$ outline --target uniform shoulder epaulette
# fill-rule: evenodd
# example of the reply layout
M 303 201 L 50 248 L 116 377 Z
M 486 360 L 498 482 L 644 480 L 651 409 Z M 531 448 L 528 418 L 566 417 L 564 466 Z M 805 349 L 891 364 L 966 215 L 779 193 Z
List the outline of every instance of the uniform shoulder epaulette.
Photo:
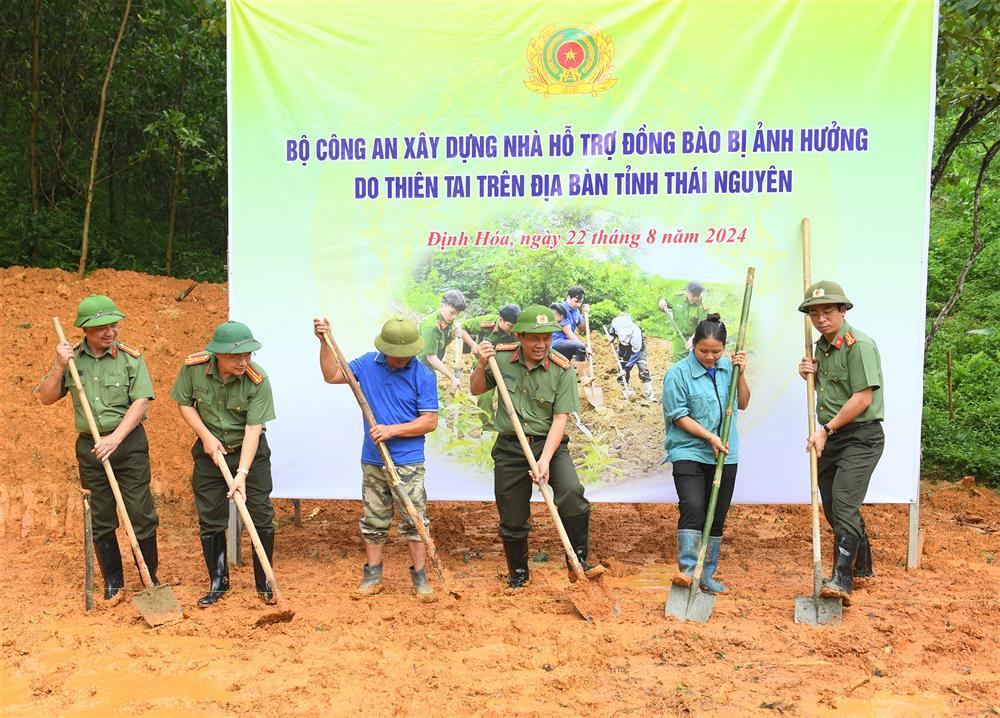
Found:
M 849 331 L 844 334 L 844 340 L 849 348 L 854 345 L 857 340 L 853 334 Z
M 564 369 L 568 369 L 572 366 L 571 362 L 567 359 L 561 354 L 557 352 L 549 352 L 549 358 L 551 361 Z
M 204 351 L 193 353 L 185 357 L 184 364 L 188 366 L 196 365 L 206 363 L 211 359 L 211 353 Z
M 481 327 L 479 328 L 493 328 L 495 322 L 491 320 L 487 320 L 485 321 L 481 321 L 479 326 Z
M 139 358 L 141 356 L 142 352 L 137 348 L 127 344 L 119 341 L 117 345 L 120 350 L 131 356 L 135 358 Z
M 512 351 L 518 348 L 519 344 L 517 343 L 509 343 L 505 344 L 499 344 L 495 346 L 496 351 Z
M 245 371 L 246 376 L 256 385 L 261 384 L 264 380 L 265 376 L 261 373 L 251 365 L 248 365 Z

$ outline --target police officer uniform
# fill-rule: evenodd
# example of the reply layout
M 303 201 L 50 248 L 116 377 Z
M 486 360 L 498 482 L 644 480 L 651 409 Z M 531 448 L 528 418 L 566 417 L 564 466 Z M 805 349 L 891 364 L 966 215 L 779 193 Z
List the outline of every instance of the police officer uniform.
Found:
M 425 346 L 418 356 L 419 360 L 427 367 L 433 369 L 426 358 L 432 354 L 441 360 L 452 338 L 453 324 L 446 321 L 438 311 L 422 320 L 419 326 L 419 332 L 424 341 Z
M 217 353 L 239 354 L 257 351 L 261 346 L 245 324 L 231 321 L 219 326 L 205 350 L 187 356 L 170 395 L 180 406 L 195 407 L 205 427 L 226 447 L 225 461 L 234 475 L 240 467 L 240 451 L 247 426 L 263 425 L 275 417 L 271 385 L 267 376 L 258 364 L 251 362 L 243 374 L 223 380 L 217 364 Z M 229 581 L 225 534 L 228 524 L 228 485 L 199 437 L 191 448 L 194 465 L 192 485 L 199 517 L 201 543 L 211 583 L 210 593 L 198 601 L 203 606 L 214 604 L 229 588 Z M 262 430 L 255 455 L 246 475 L 246 505 L 269 561 L 273 555 L 274 537 L 274 512 L 270 497 L 272 486 L 270 451 L 265 434 Z M 255 551 L 253 558 L 256 588 L 265 601 L 271 599 L 271 591 Z
M 132 403 L 143 398 L 153 400 L 155 391 L 141 351 L 116 339 L 110 348 L 97 354 L 85 339 L 74 347 L 74 359 L 99 432 L 102 437 L 112 433 L 119 425 Z M 82 487 L 90 491 L 95 553 L 105 581 L 104 599 L 111 599 L 123 586 L 123 570 L 120 552 L 115 532 L 119 524 L 115 499 L 101 461 L 92 453 L 95 445 L 81 402 L 70 372 L 65 370 L 62 380 L 60 397 L 70 393 L 74 407 L 75 427 L 78 433 L 75 447 Z M 151 577 L 157 586 L 158 556 L 156 534 L 159 521 L 150 490 L 151 472 L 147 437 L 141 421 L 108 458 L 121 491 L 127 513 Z M 124 319 L 124 315 L 107 296 L 93 295 L 80 302 L 74 326 L 81 328 L 101 327 Z
M 513 404 L 536 460 L 540 457 L 555 415 L 573 413 L 579 410 L 575 369 L 565 357 L 553 351 L 538 365 L 529 370 L 519 343 L 497 345 L 497 361 Z M 528 581 L 528 539 L 532 482 L 528 472 L 530 467 L 523 453 L 505 405 L 501 401 L 494 420 L 498 433 L 492 452 L 494 461 L 495 495 L 500 521 L 499 529 L 509 569 L 509 586 L 517 589 Z M 589 537 L 589 506 L 567 447 L 569 438 L 564 435 L 550 462 L 549 482 L 561 517 L 572 546 L 587 571 L 602 567 L 587 565 Z M 551 333 L 559 329 L 549 307 L 538 305 L 524 309 L 511 331 L 515 333 Z M 496 388 L 495 377 L 484 368 L 487 389 Z
M 500 319 L 515 324 L 520 314 L 520 307 L 515 304 L 508 304 L 501 308 L 499 313 L 472 318 L 462 323 L 462 328 L 471 336 L 477 344 L 483 341 L 488 341 L 495 346 L 517 343 L 517 338 L 513 335 L 513 331 L 504 331 L 500 325 Z M 476 399 L 477 406 L 483 413 L 481 422 L 484 430 L 494 430 L 493 417 L 496 410 L 495 403 L 495 391 L 491 390 L 479 395 Z M 473 366 L 478 365 L 478 358 Z
M 672 362 L 677 363 L 691 352 L 687 344 L 688 340 L 692 337 L 699 323 L 707 317 L 708 311 L 702 299 L 703 287 L 697 282 L 689 282 L 687 289 L 677 293 L 669 303 L 673 316 L 673 321 L 680 333 L 675 335 L 672 340 Z M 688 301 L 687 292 L 698 295 L 698 301 L 693 304 Z
M 815 379 L 817 420 L 829 436 L 818 462 L 818 481 L 825 517 L 835 533 L 835 560 L 833 578 L 824 584 L 824 591 L 831 587 L 836 595 L 851 594 L 852 577 L 873 577 L 870 542 L 860 510 L 874 470 L 883 452 L 884 434 L 881 423 L 884 417 L 883 380 L 879 350 L 873 340 L 852 326 L 845 320 L 831 342 L 822 336 L 816 341 L 814 355 L 818 363 Z M 822 305 L 843 305 L 849 310 L 853 305 L 846 297 L 840 285 L 830 281 L 821 281 L 810 286 L 798 310 L 807 314 L 810 307 Z M 828 425 L 855 392 L 873 388 L 871 404 L 849 423 L 832 431 Z

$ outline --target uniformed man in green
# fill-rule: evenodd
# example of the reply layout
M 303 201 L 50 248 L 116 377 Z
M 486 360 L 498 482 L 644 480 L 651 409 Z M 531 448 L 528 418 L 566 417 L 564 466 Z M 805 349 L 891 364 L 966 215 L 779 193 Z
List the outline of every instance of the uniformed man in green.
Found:
M 159 521 L 150 491 L 151 478 L 148 441 L 142 423 L 154 395 L 151 379 L 141 352 L 118 340 L 119 322 L 125 316 L 108 296 L 92 295 L 79 304 L 74 326 L 84 329 L 84 339 L 74 347 L 68 341 L 57 344 L 55 364 L 36 390 L 42 405 L 52 405 L 68 392 L 72 395 L 77 433 L 76 451 L 82 487 L 91 491 L 92 520 L 95 551 L 104 580 L 104 599 L 112 599 L 123 586 L 122 560 L 115 532 L 118 526 L 116 503 L 101 461 L 107 459 L 112 467 L 145 562 L 155 585 L 158 560 L 156 533 Z M 95 444 L 70 372 L 66 370 L 71 357 L 75 360 L 101 439 Z
M 478 344 L 483 341 L 488 341 L 495 346 L 502 344 L 516 343 L 517 339 L 512 332 L 512 327 L 516 323 L 520 313 L 520 307 L 516 304 L 507 304 L 500 308 L 497 314 L 486 315 L 470 319 L 462 323 L 462 327 L 472 338 L 471 350 L 477 354 L 476 364 L 478 361 Z M 483 413 L 481 422 L 484 430 L 494 430 L 493 424 L 495 391 L 491 390 L 477 396 L 476 404 Z
M 838 283 L 820 280 L 809 287 L 798 310 L 809 315 L 813 325 L 820 334 L 813 360 L 803 358 L 799 366 L 800 376 L 815 375 L 817 416 L 820 427 L 808 438 L 806 450 L 815 448 L 818 457 L 819 487 L 825 515 L 835 534 L 834 570 L 832 578 L 823 583 L 821 595 L 841 598 L 848 606 L 854 577 L 865 578 L 873 576 L 870 542 L 860 510 L 873 472 L 882 454 L 884 443 L 882 421 L 884 417 L 883 380 L 879 351 L 873 340 L 848 324 L 844 316 L 853 306 Z
M 418 326 L 425 345 L 418 358 L 423 364 L 446 379 L 453 392 L 457 392 L 461 385 L 459 377 L 445 366 L 443 359 L 446 351 L 453 340 L 456 328 L 464 344 L 474 344 L 470 335 L 460 326 L 456 327 L 454 323 L 458 315 L 466 309 L 467 303 L 461 291 L 452 289 L 444 292 L 438 311 L 425 318 Z
M 547 482 L 551 485 L 560 514 L 571 544 L 589 576 L 604 572 L 603 566 L 587 564 L 589 537 L 589 506 L 567 447 L 568 439 L 565 430 L 569 414 L 578 410 L 576 373 L 568 359 L 551 350 L 552 333 L 560 329 L 549 307 L 534 305 L 524 309 L 512 329 L 519 342 L 495 346 L 487 340 L 479 344 L 480 362 L 471 375 L 470 385 L 473 395 L 480 395 L 496 386 L 495 379 L 487 367 L 489 358 L 496 356 L 506 385 L 538 466 L 538 475 L 533 475 L 516 436 L 513 423 L 503 403 L 499 404 L 494 421 L 499 432 L 493 450 L 496 501 L 500 519 L 500 532 L 509 569 L 508 585 L 516 590 L 529 580 L 528 559 L 528 539 L 532 483 Z M 570 581 L 576 580 L 571 570 Z
M 672 340 L 672 363 L 677 363 L 688 355 L 691 350 L 691 339 L 698 324 L 707 317 L 708 311 L 703 299 L 704 289 L 703 285 L 696 281 L 690 281 L 685 289 L 676 293 L 672 300 L 661 298 L 658 304 L 659 308 L 671 317 L 671 324 L 675 334 Z
M 218 326 L 204 351 L 188 355 L 170 394 L 178 404 L 183 418 L 198 437 L 191 450 L 194 462 L 192 485 L 199 517 L 201 544 L 210 579 L 210 591 L 197 602 L 200 607 L 213 605 L 230 589 L 226 544 L 226 531 L 228 524 L 228 501 L 236 491 L 241 492 L 268 559 L 272 560 L 274 543 L 274 512 L 270 497 L 272 486 L 270 451 L 265 434 L 265 423 L 275 418 L 271 384 L 263 369 L 251 360 L 251 353 L 262 348 L 248 327 L 240 322 L 229 321 Z M 272 592 L 255 551 L 253 561 L 256 590 L 266 603 L 273 602 Z M 235 489 L 230 491 L 216 461 L 220 451 L 234 477 Z

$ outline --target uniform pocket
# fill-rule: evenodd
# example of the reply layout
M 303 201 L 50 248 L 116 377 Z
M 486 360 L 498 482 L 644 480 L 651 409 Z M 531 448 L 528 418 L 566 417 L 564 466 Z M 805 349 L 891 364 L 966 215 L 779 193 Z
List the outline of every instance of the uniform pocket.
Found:
M 848 373 L 846 369 L 835 369 L 828 372 L 824 373 L 824 378 L 828 381 L 839 386 L 843 386 L 847 384 L 848 380 Z
M 104 381 L 104 394 L 103 399 L 107 405 L 128 405 L 128 377 L 124 374 L 113 374 L 107 376 Z
M 535 400 L 548 410 L 549 410 L 554 403 L 555 397 L 555 388 L 539 388 L 535 393 Z
M 207 388 L 200 386 L 195 386 L 192 390 L 193 397 L 196 402 L 211 405 L 211 393 Z
M 229 394 L 226 399 L 226 408 L 234 413 L 245 415 L 248 409 L 249 403 L 249 399 L 241 394 Z

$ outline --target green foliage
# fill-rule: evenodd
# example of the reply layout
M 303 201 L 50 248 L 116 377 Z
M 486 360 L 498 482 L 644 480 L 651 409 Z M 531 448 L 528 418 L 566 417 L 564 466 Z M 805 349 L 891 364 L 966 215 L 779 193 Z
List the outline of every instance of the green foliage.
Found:
M 489 420 L 489 416 L 476 404 L 476 398 L 465 392 L 452 395 L 439 388 L 440 415 L 441 419 L 437 430 L 430 434 L 430 441 L 440 452 L 452 456 L 461 463 L 478 466 L 488 470 L 492 469 L 493 463 L 491 453 L 495 433 L 483 430 L 483 422 Z
M 598 486 L 607 482 L 612 477 L 620 477 L 624 475 L 624 471 L 618 466 L 620 460 L 612 454 L 609 445 L 601 442 L 598 437 L 583 435 L 580 440 L 574 442 L 574 463 L 579 477 L 582 483 L 587 486 Z

